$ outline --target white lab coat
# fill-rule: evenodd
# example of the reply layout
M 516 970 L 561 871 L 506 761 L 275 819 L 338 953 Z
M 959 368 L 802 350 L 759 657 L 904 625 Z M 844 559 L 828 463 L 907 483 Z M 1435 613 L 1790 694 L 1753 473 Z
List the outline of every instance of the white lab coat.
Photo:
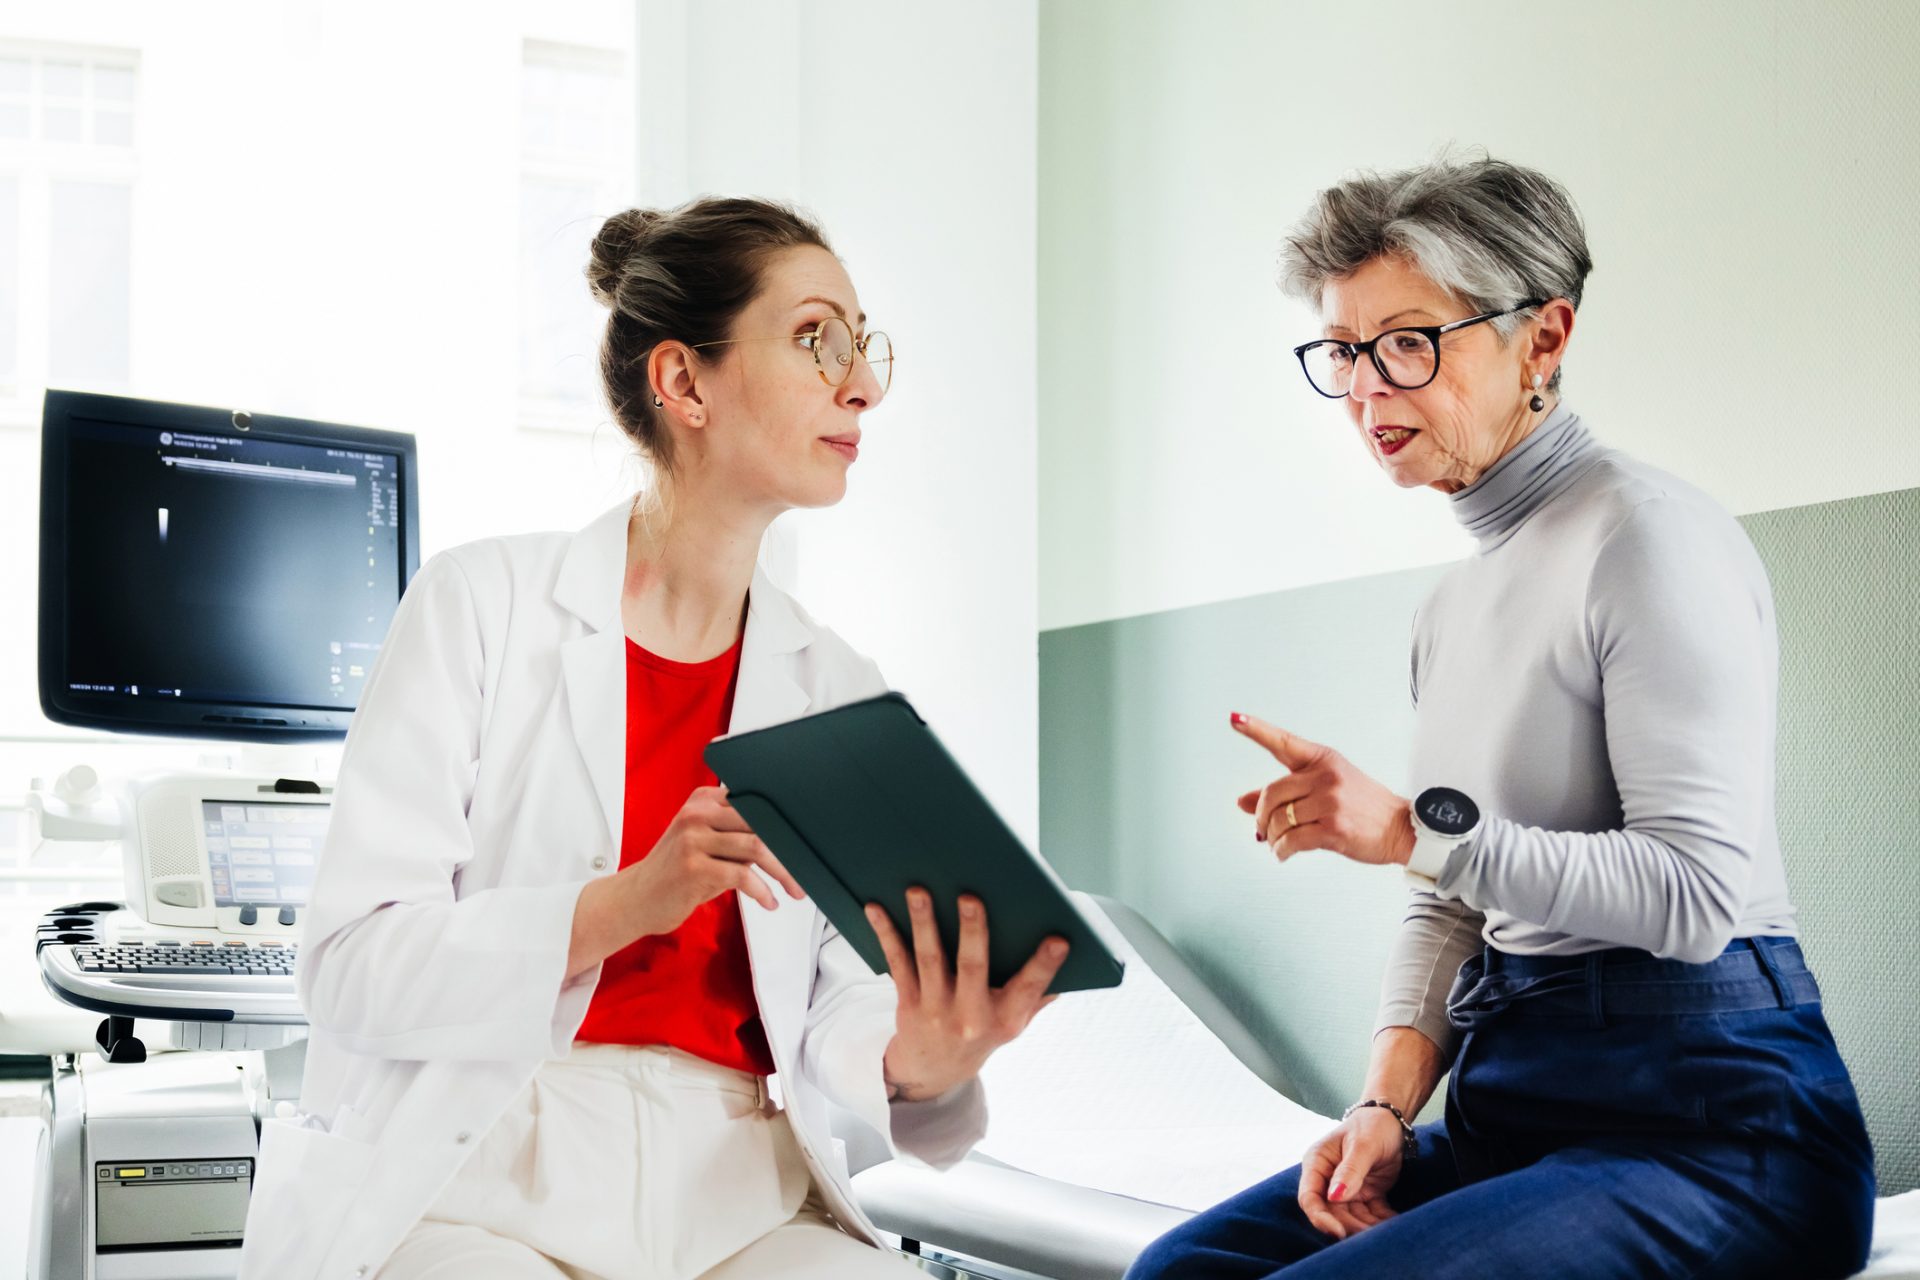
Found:
M 623 502 L 578 533 L 501 537 L 468 544 L 430 559 L 407 590 L 370 676 L 343 755 L 330 830 L 307 915 L 297 984 L 311 1027 L 299 1115 L 265 1121 L 241 1265 L 247 1280 L 350 1280 L 373 1275 L 545 1059 L 566 1055 L 601 972 L 564 980 L 576 897 L 588 880 L 617 871 L 623 814 L 627 660 L 620 611 L 629 505 Z M 777 1070 L 777 1086 L 814 1180 L 833 1215 L 852 1235 L 878 1238 L 852 1197 L 844 1157 L 828 1129 L 829 1101 L 871 1125 L 895 1150 L 941 1168 L 958 1160 L 985 1132 L 985 1099 L 977 1080 L 929 1103 L 888 1105 L 880 1066 L 897 1008 L 891 978 L 873 974 L 815 907 L 780 894 L 776 912 L 739 898 L 759 1006 Z M 878 669 L 756 572 L 753 583 L 730 730 L 748 731 L 884 691 Z

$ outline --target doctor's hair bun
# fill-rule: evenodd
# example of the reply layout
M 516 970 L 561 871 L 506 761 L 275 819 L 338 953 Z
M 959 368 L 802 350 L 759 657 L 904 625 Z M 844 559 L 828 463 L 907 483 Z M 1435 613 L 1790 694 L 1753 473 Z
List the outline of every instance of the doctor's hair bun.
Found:
M 664 216 L 658 211 L 634 208 L 609 217 L 593 240 L 586 273 L 591 291 L 597 301 L 610 308 L 616 305 L 618 287 L 627 259 L 645 239 L 648 229 L 662 220 Z
M 781 250 L 804 245 L 831 250 L 818 224 L 788 205 L 762 199 L 704 197 L 670 210 L 631 209 L 609 216 L 593 239 L 585 273 L 592 295 L 610 311 L 600 353 L 603 389 L 616 422 L 658 469 L 672 470 L 671 434 L 653 400 L 656 391 L 649 381 L 649 356 L 662 341 L 678 341 L 692 347 L 730 337 L 733 322 L 759 292 L 766 262 Z M 727 347 L 710 358 L 724 360 Z

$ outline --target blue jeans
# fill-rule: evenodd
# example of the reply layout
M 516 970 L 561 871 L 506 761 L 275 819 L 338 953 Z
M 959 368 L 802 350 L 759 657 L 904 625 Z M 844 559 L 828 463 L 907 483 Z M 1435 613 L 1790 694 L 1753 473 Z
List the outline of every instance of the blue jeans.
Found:
M 1338 1242 L 1311 1226 L 1297 1205 L 1298 1165 L 1241 1193 L 1153 1242 L 1128 1272 L 1128 1279 L 1284 1277 L 1288 1280 L 1417 1276 L 1428 1280 L 1726 1278 L 1847 1276 L 1864 1266 L 1870 1243 L 1875 1187 L 1872 1152 L 1854 1090 L 1822 1014 L 1818 986 L 1792 938 L 1738 939 L 1713 961 L 1691 965 L 1624 948 L 1571 957 L 1515 957 L 1490 948 L 1464 963 L 1449 1000 L 1449 1016 L 1464 1033 L 1451 1073 L 1444 1120 L 1417 1128 L 1418 1147 L 1387 1198 L 1399 1215 Z

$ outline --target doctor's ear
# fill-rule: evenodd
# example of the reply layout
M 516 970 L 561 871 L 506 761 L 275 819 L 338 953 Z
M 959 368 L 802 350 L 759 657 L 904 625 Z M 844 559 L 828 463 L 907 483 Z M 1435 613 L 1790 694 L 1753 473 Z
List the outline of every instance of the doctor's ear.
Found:
M 647 363 L 652 406 L 685 425 L 696 428 L 705 424 L 705 408 L 697 386 L 693 353 L 686 344 L 671 340 L 658 343 L 649 354 Z

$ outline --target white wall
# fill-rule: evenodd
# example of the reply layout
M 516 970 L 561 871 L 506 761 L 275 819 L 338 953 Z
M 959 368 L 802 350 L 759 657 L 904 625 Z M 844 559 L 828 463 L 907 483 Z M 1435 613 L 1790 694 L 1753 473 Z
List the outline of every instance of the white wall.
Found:
M 1040 11 L 1040 626 L 1048 629 L 1452 559 L 1468 549 L 1439 495 L 1387 485 L 1351 437 L 1341 408 L 1306 388 L 1289 348 L 1317 334 L 1313 315 L 1280 296 L 1273 282 L 1279 240 L 1318 191 L 1351 170 L 1417 164 L 1450 140 L 1543 169 L 1567 185 L 1584 212 L 1595 265 L 1566 366 L 1565 396 L 1604 440 L 1699 483 L 1737 514 L 1920 485 L 1920 413 L 1911 386 L 1920 339 L 1920 257 L 1912 197 L 1920 180 L 1920 8 L 1902 1 L 1559 5 L 1378 0 L 1362 10 L 1244 0 L 1050 0 Z
M 139 54 L 132 273 L 132 373 L 126 394 L 375 426 L 420 436 L 423 552 L 491 533 L 574 526 L 635 481 L 610 423 L 592 435 L 528 430 L 517 422 L 519 102 L 523 39 L 531 38 L 623 50 L 632 42 L 633 10 L 595 0 L 519 1 L 472 10 L 450 23 L 445 8 L 353 0 L 263 5 L 234 1 L 153 4 L 113 0 L 79 6 L 49 0 L 7 7 L 0 39 L 131 49 Z M 34 419 L 0 425 L 0 736 L 83 736 L 48 725 L 38 712 L 34 663 L 39 430 Z M 0 795 L 15 788 L 14 771 L 0 758 Z M 199 748 L 179 746 L 179 762 L 191 763 Z
M 847 266 L 873 324 L 896 339 L 896 380 L 886 401 L 863 420 L 865 437 L 846 500 L 834 509 L 783 516 L 769 560 L 788 564 L 799 599 L 815 614 L 879 661 L 891 684 L 909 695 L 1018 833 L 1037 839 L 1035 197 L 1036 17 L 1034 0 L 948 5 L 867 5 L 769 0 L 640 0 L 642 199 L 669 203 L 697 193 L 784 195 L 817 215 Z M 673 41 L 684 40 L 684 62 L 671 66 Z
M 523 38 L 622 48 L 637 33 L 639 199 L 665 205 L 708 191 L 793 199 L 818 215 L 899 354 L 895 390 L 873 417 L 848 500 L 832 512 L 797 513 L 778 524 L 766 559 L 811 610 L 879 660 L 893 684 L 910 694 L 1019 832 L 1037 835 L 1035 471 L 1035 0 L 892 7 L 776 0 L 513 3 L 470 11 L 359 0 L 69 5 L 51 0 L 8 9 L 0 36 L 138 49 L 141 61 L 132 395 L 249 407 L 420 433 L 425 551 L 489 533 L 576 525 L 638 483 L 639 473 L 610 423 L 590 436 L 528 431 L 515 422 L 515 224 L 520 159 L 516 99 Z M 34 694 L 33 635 L 38 441 L 36 424 L 0 429 L 0 654 L 0 735 L 73 735 L 44 724 Z M 15 772 L 0 758 L 0 793 Z

